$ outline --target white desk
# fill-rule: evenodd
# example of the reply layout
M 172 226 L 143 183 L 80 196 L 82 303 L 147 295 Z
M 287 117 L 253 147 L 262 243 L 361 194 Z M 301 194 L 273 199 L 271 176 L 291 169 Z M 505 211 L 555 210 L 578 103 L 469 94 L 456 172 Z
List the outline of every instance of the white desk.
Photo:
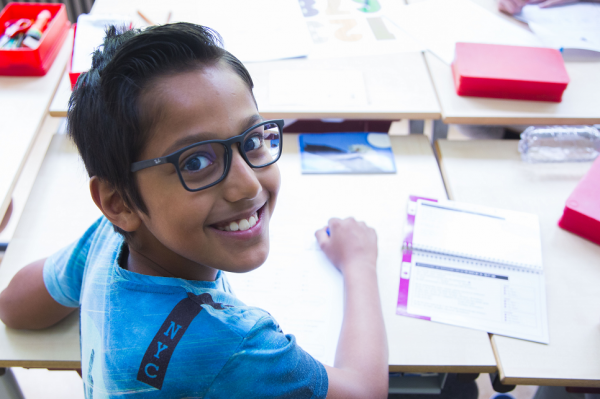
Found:
M 450 66 L 428 52 L 425 56 L 435 87 L 442 110 L 442 119 L 445 123 L 468 124 L 518 124 L 522 125 L 545 124 L 583 124 L 587 125 L 600 123 L 600 62 L 566 62 L 565 66 L 571 80 L 563 95 L 562 102 L 558 103 L 535 101 L 510 100 L 457 96 Z
M 354 205 L 357 218 L 365 220 L 379 231 L 390 232 L 379 236 L 380 259 L 378 264 L 379 282 L 390 351 L 390 371 L 493 372 L 497 368 L 487 333 L 395 315 L 399 283 L 401 238 L 407 197 L 412 193 L 433 197 L 445 197 L 442 180 L 429 143 L 424 136 L 392 137 L 397 173 L 392 175 L 301 175 L 296 135 L 286 135 L 284 139 L 284 154 L 278 164 L 281 171 L 283 188 L 277 204 L 277 217 L 292 220 L 298 217 L 298 209 L 321 213 L 324 221 L 336 212 L 336 205 L 341 201 Z M 99 214 L 89 196 L 86 174 L 76 152 L 64 136 L 55 136 L 46 157 L 14 236 L 0 267 L 0 291 L 15 273 L 29 262 L 47 256 L 80 236 Z M 19 331 L 0 326 L 0 366 L 57 367 L 80 367 L 78 317 L 74 314 L 54 327 L 41 331 Z
M 516 141 L 496 141 L 480 140 L 466 142 L 438 141 L 444 180 L 450 196 L 454 200 L 538 214 L 540 221 L 544 270 L 547 290 L 547 302 L 550 344 L 546 345 L 494 335 L 492 341 L 498 364 L 500 378 L 506 384 L 573 386 L 600 387 L 600 247 L 575 235 L 561 229 L 557 225 L 568 197 L 590 166 L 590 163 L 556 164 L 527 164 L 520 160 Z
M 267 118 L 314 119 L 329 118 L 360 119 L 385 119 L 389 120 L 410 119 L 440 119 L 440 110 L 422 53 L 400 53 L 395 55 L 349 58 L 315 59 L 296 59 L 246 64 L 255 84 L 254 93 L 262 115 Z M 356 107 L 337 105 L 328 107 L 307 103 L 291 105 L 282 105 L 272 102 L 269 93 L 269 78 L 271 70 L 303 70 L 324 71 L 359 70 L 364 78 L 367 98 L 366 104 Z M 63 117 L 67 115 L 68 103 L 71 92 L 68 74 L 64 75 L 50 108 L 50 116 Z M 321 93 L 315 92 L 315 98 Z
M 52 99 L 65 68 L 71 46 L 70 39 L 67 39 L 49 71 L 42 77 L 0 77 L 0 200 L 0 220 L 4 215 L 10 202 L 12 193 L 33 143 L 46 116 L 49 104 Z

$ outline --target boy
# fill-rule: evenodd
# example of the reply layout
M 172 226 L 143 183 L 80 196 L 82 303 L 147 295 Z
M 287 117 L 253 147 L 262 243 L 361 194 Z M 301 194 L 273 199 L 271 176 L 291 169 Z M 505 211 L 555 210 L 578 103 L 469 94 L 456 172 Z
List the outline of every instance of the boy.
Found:
M 222 271 L 245 273 L 260 266 L 267 258 L 269 247 L 268 223 L 275 206 L 281 178 L 275 163 L 281 154 L 282 121 L 263 121 L 256 109 L 252 80 L 241 62 L 221 48 L 215 33 L 197 25 L 182 23 L 120 33 L 109 28 L 102 51 L 95 52 L 91 70 L 80 78 L 70 101 L 69 132 L 77 145 L 91 179 L 90 193 L 103 215 L 78 242 L 21 270 L 0 296 L 0 317 L 8 327 L 36 329 L 54 324 L 80 307 L 82 374 L 87 398 L 120 397 L 273 397 L 342 398 L 387 396 L 387 349 L 375 269 L 377 248 L 375 232 L 361 222 L 333 219 L 315 234 L 323 250 L 345 278 L 345 311 L 334 367 L 323 366 L 300 348 L 292 335 L 284 335 L 274 319 L 265 311 L 242 304 L 233 294 Z

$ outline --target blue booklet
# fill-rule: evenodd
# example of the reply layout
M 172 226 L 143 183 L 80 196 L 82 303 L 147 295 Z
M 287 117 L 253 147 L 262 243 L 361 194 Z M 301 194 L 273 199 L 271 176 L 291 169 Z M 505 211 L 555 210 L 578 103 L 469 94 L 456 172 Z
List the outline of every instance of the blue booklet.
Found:
M 396 169 L 390 140 L 388 135 L 384 133 L 335 133 L 313 134 L 300 134 L 299 141 L 303 174 L 336 174 L 340 173 L 353 174 L 395 173 Z

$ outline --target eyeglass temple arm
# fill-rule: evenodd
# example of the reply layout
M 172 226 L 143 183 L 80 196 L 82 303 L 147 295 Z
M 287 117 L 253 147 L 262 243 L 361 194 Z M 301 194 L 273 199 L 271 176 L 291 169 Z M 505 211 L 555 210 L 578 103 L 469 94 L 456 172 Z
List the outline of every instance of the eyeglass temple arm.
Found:
M 167 163 L 167 157 L 158 157 L 160 158 L 156 158 L 142 161 L 136 162 L 131 165 L 130 172 L 134 172 L 157 165 L 159 165 Z

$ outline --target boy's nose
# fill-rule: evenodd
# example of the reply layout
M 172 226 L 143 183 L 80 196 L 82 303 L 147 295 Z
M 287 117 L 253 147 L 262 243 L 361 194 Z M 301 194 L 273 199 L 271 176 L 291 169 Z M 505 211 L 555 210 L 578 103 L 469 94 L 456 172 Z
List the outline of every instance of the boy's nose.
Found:
M 232 146 L 232 157 L 230 169 L 224 182 L 225 199 L 230 202 L 234 202 L 245 199 L 254 199 L 262 190 L 262 186 L 255 173 L 253 168 L 248 165 L 240 153 L 238 148 Z

